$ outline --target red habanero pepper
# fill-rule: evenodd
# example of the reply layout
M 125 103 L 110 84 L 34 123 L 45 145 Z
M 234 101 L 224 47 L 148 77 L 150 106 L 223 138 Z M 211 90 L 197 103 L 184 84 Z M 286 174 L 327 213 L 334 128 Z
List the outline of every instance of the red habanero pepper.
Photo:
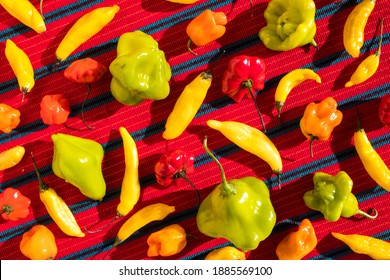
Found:
M 265 62 L 261 58 L 253 56 L 242 55 L 233 57 L 229 62 L 228 67 L 223 74 L 222 83 L 222 92 L 231 98 L 237 103 L 241 101 L 244 97 L 252 99 L 255 105 L 265 132 L 266 130 L 262 115 L 255 99 L 254 93 L 258 90 L 262 90 L 264 86 L 266 67 Z
M 382 97 L 379 105 L 379 109 L 378 114 L 379 112 L 379 118 L 384 127 L 390 127 L 390 94 L 388 94 Z
M 45 95 L 42 99 L 40 105 L 40 115 L 44 124 L 48 125 L 57 124 L 61 124 L 66 122 L 70 113 L 70 103 L 68 99 L 62 94 L 56 94 L 52 95 Z
M 191 186 L 197 192 L 198 200 L 198 206 L 200 203 L 200 196 L 198 191 L 191 181 L 188 179 L 187 174 L 191 174 L 194 173 L 194 158 L 193 154 L 179 149 L 175 150 L 169 150 L 162 154 L 160 158 L 157 162 L 154 167 L 154 171 L 158 184 L 164 187 L 167 187 L 176 182 L 176 180 L 181 178 L 188 182 Z
M 94 127 L 87 125 L 84 119 L 84 107 L 85 103 L 88 98 L 90 91 L 90 83 L 94 82 L 100 79 L 107 71 L 107 67 L 93 59 L 89 58 L 80 59 L 73 62 L 69 67 L 65 69 L 64 74 L 66 78 L 78 83 L 83 83 L 87 85 L 87 93 L 83 102 L 81 110 L 82 120 L 85 126 L 90 129 L 94 129 Z
M 20 193 L 20 191 L 13 188 L 6 188 L 0 195 L 0 213 L 2 217 L 6 220 L 16 221 L 20 219 L 28 216 L 29 212 L 29 207 L 31 203 L 30 199 Z

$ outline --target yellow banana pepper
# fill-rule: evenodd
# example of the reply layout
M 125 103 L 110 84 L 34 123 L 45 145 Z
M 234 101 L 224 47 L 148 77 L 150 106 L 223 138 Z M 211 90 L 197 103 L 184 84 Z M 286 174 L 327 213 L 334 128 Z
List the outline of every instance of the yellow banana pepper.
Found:
M 373 10 L 375 6 L 376 0 L 363 0 L 363 1 L 354 7 L 354 8 L 347 18 L 344 27 L 343 36 L 343 40 L 344 46 L 346 50 L 351 56 L 355 58 L 359 56 L 360 50 L 364 43 L 364 31 L 369 17 Z
M 34 73 L 33 67 L 29 58 L 25 52 L 17 46 L 14 42 L 9 39 L 8 38 L 6 42 L 5 53 L 6 57 L 13 71 L 16 76 L 20 89 L 23 95 L 22 100 L 23 102 L 26 93 L 31 91 L 35 84 Z
M 87 13 L 77 20 L 67 33 L 60 43 L 55 53 L 56 58 L 56 62 L 58 63 L 64 60 L 75 50 L 82 44 L 88 40 L 97 33 L 101 30 L 110 22 L 111 22 L 115 15 L 120 9 L 116 4 L 111 7 L 103 7 L 97 8 Z
M 319 75 L 310 69 L 295 69 L 290 72 L 283 77 L 280 81 L 277 87 L 275 94 L 275 103 L 278 115 L 278 119 L 280 122 L 280 113 L 289 94 L 294 88 L 302 83 L 307 80 L 314 80 L 318 83 L 321 83 L 321 79 Z
M 245 260 L 246 258 L 245 253 L 232 246 L 227 246 L 217 249 L 216 249 L 207 254 L 207 255 L 204 260 Z
M 25 148 L 22 146 L 16 146 L 12 148 L 4 151 L 0 153 L 0 171 L 13 167 L 19 163 L 23 157 L 25 153 Z
M 18 20 L 25 25 L 31 28 L 37 32 L 37 33 L 41 33 L 46 31 L 46 27 L 42 16 L 32 4 L 29 0 L 0 0 L 0 5 L 12 16 Z

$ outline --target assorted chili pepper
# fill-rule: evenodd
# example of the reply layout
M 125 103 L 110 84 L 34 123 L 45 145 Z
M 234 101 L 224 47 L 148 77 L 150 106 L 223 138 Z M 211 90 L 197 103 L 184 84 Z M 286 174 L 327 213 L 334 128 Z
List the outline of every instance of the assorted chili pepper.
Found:
M 25 149 L 23 146 L 19 145 L 14 147 L 13 147 L 4 151 L 0 152 L 0 171 L 2 171 L 6 169 L 11 168 L 17 165 L 22 159 L 25 153 Z
M 20 116 L 21 114 L 19 110 L 8 105 L 4 103 L 0 103 L 0 130 L 5 133 L 9 133 L 19 125 L 20 121 Z
M 162 228 L 162 229 L 152 233 L 147 239 L 147 243 L 149 247 L 147 253 L 148 257 L 154 257 L 159 256 L 166 257 L 175 255 L 179 253 L 186 247 L 187 243 L 187 236 L 185 230 L 181 225 L 177 224 L 173 224 Z
M 40 105 L 40 115 L 42 120 L 44 124 L 49 125 L 58 124 L 62 124 L 66 122 L 70 113 L 70 104 L 69 99 L 64 96 L 64 94 L 55 94 L 51 95 L 45 95 L 42 99 Z
M 28 231 L 23 234 L 22 239 L 19 246 L 22 253 L 27 257 L 32 260 L 54 260 L 58 252 L 55 236 L 49 228 L 41 224 L 39 224 L 34 226 Z
M 206 255 L 205 260 L 245 260 L 246 256 L 244 252 L 232 246 L 224 246 L 226 247 L 219 248 L 212 251 Z
M 0 194 L 0 214 L 3 219 L 7 220 L 16 221 L 20 219 L 24 218 L 28 216 L 30 212 L 29 208 L 31 203 L 30 199 L 22 194 L 19 190 L 12 188 L 7 188 L 2 192 Z

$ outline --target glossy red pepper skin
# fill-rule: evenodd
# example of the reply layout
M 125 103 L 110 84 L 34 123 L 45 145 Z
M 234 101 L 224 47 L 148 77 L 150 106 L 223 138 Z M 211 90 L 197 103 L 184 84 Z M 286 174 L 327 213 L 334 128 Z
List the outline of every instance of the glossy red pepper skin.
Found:
M 237 102 L 240 102 L 244 97 L 248 98 L 252 98 L 250 91 L 254 94 L 257 90 L 261 90 L 264 88 L 264 84 L 266 73 L 266 67 L 265 63 L 261 58 L 253 56 L 241 55 L 232 58 L 228 63 L 228 67 L 225 71 L 223 75 L 222 82 L 222 92 Z
M 158 184 L 165 187 L 171 185 L 176 179 L 181 178 L 185 178 L 186 174 L 190 174 L 194 173 L 194 156 L 190 153 L 179 149 L 177 150 L 171 150 L 164 153 L 162 155 L 156 164 L 155 163 L 154 171 Z
M 53 95 L 45 95 L 42 99 L 40 105 L 40 115 L 42 120 L 44 124 L 48 125 L 57 124 L 61 124 L 66 122 L 70 113 L 70 103 L 68 99 L 62 94 L 55 94 Z
M 379 118 L 382 123 L 384 127 L 390 127 L 390 94 L 386 94 L 388 95 L 383 96 L 379 105 L 379 109 L 378 112 L 379 114 Z
M 21 194 L 20 191 L 13 188 L 6 188 L 0 195 L 0 212 L 2 217 L 6 220 L 16 221 L 29 215 L 29 207 L 32 201 L 27 197 Z

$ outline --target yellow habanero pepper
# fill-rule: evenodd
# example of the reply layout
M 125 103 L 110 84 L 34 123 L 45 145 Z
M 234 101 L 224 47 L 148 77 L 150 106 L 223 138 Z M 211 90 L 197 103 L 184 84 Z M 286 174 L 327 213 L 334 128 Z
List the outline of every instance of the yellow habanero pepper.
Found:
M 358 116 L 357 128 L 354 134 L 354 144 L 359 157 L 364 166 L 365 169 L 372 179 L 380 186 L 386 190 L 390 192 L 390 171 L 386 164 L 380 156 L 375 150 L 368 139 L 367 135 L 362 127 L 359 117 Z
M 46 31 L 46 27 L 42 16 L 32 4 L 29 0 L 0 0 L 0 5 L 12 16 L 18 20 L 25 25 L 31 28 L 37 32 L 37 33 L 41 33 Z
M 277 87 L 275 94 L 275 103 L 278 115 L 278 120 L 280 123 L 280 113 L 289 94 L 294 88 L 302 83 L 307 80 L 314 80 L 318 83 L 321 83 L 321 79 L 319 75 L 310 69 L 295 69 L 284 76 L 280 81 Z
M 180 253 L 184 249 L 187 244 L 186 232 L 183 227 L 178 224 L 173 224 L 163 228 L 160 230 L 153 233 L 148 237 L 147 242 L 149 247 L 147 253 L 148 257 L 154 257 L 159 256 L 166 257 L 174 255 Z
M 13 167 L 19 163 L 23 157 L 25 153 L 25 149 L 24 147 L 19 145 L 4 151 L 0 153 L 0 171 Z
M 19 110 L 8 105 L 4 103 L 0 103 L 0 130 L 5 133 L 9 133 L 19 125 L 20 121 L 20 112 Z
M 56 257 L 58 250 L 55 239 L 54 235 L 50 229 L 43 225 L 35 225 L 28 231 L 23 234 L 21 242 L 19 246 L 22 254 L 32 260 L 52 260 Z
M 363 254 L 367 255 L 373 259 L 378 260 L 390 260 L 390 243 L 387 242 L 380 239 L 368 236 L 356 234 L 352 234 L 346 235 L 334 232 L 330 233 L 336 238 L 343 242 L 354 252 L 359 254 Z
M 352 75 L 350 79 L 345 85 L 345 87 L 350 87 L 354 85 L 362 83 L 367 80 L 375 74 L 379 66 L 381 51 L 382 40 L 383 28 L 383 19 L 381 19 L 380 28 L 380 38 L 377 51 L 369 56 L 361 62 L 355 71 Z
M 278 186 L 280 190 L 280 176 L 282 172 L 283 167 L 281 157 L 277 149 L 272 141 L 261 131 L 251 126 L 247 125 L 243 123 L 232 121 L 226 121 L 208 120 L 207 125 L 211 128 L 216 130 L 220 132 L 227 138 L 239 147 L 257 156 L 268 163 L 274 173 L 278 178 Z
M 9 39 L 6 40 L 5 54 L 8 61 L 16 77 L 21 91 L 23 95 L 21 100 L 24 101 L 25 95 L 26 93 L 31 91 L 35 84 L 34 73 L 33 67 L 29 58 L 25 52 L 17 46 L 14 42 Z
M 351 56 L 355 58 L 359 56 L 360 50 L 364 43 L 364 30 L 368 19 L 371 13 L 375 6 L 376 0 L 364 0 L 356 6 L 349 15 L 345 23 L 344 27 L 343 36 L 343 40 L 344 46 L 346 50 Z
M 88 40 L 97 33 L 101 30 L 110 22 L 111 22 L 115 15 L 120 9 L 116 4 L 111 7 L 103 7 L 97 8 L 87 13 L 77 20 L 67 33 L 60 43 L 55 53 L 57 63 L 64 60 L 75 50 L 82 44 Z
M 227 246 L 212 251 L 206 255 L 205 260 L 245 260 L 246 258 L 245 253 L 232 246 Z
M 161 203 L 156 203 L 144 207 L 131 216 L 121 227 L 116 237 L 113 247 L 114 247 L 125 241 L 128 238 L 135 232 L 146 225 L 154 221 L 161 220 L 171 213 L 175 211 L 175 207 L 171 206 Z
M 50 187 L 42 180 L 41 176 L 34 159 L 33 154 L 31 154 L 32 159 L 34 167 L 39 183 L 40 200 L 42 201 L 46 208 L 49 214 L 53 220 L 62 231 L 66 234 L 70 236 L 80 237 L 84 237 L 85 235 L 81 230 L 71 211 L 67 205 L 61 197 L 57 194 L 55 190 Z

